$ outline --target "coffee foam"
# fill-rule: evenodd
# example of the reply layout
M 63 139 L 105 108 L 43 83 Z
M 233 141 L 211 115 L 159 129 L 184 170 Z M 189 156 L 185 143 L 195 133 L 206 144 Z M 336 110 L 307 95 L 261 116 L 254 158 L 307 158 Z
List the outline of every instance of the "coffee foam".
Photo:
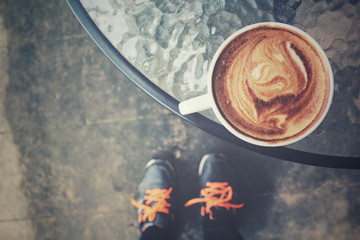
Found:
M 301 35 L 280 27 L 259 26 L 238 36 L 226 46 L 220 55 L 214 69 L 213 80 L 213 88 L 215 100 L 219 107 L 222 114 L 226 121 L 241 133 L 255 139 L 275 143 L 291 139 L 299 136 L 316 123 L 325 110 L 329 96 L 329 70 L 323 58 L 317 51 L 315 46 Z

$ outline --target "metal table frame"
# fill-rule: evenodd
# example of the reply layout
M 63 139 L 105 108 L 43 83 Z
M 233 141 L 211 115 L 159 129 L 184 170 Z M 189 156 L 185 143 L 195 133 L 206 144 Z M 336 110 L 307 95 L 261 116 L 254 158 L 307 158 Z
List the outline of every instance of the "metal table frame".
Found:
M 86 31 L 92 39 L 108 58 L 112 61 L 115 66 L 129 78 L 132 82 L 162 105 L 175 114 L 199 128 L 213 135 L 236 145 L 255 152 L 276 158 L 292 162 L 316 166 L 336 168 L 360 169 L 360 157 L 354 157 L 332 156 L 305 152 L 284 147 L 262 147 L 251 144 L 239 139 L 226 130 L 222 125 L 209 119 L 198 113 L 191 114 L 186 116 L 180 114 L 178 108 L 179 101 L 175 99 L 157 86 L 135 68 L 132 64 L 127 61 L 109 41 L 99 29 L 90 17 L 82 5 L 79 0 L 66 0 L 75 15 Z

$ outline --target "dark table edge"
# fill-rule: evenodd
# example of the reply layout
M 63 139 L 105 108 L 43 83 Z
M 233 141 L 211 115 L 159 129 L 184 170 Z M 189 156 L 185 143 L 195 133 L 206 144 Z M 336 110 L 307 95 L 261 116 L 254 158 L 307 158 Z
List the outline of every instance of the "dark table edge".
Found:
M 253 145 L 243 141 L 234 136 L 221 125 L 197 113 L 184 116 L 179 113 L 178 106 L 179 102 L 161 89 L 152 82 L 140 72 L 122 56 L 97 27 L 82 5 L 79 0 L 66 0 L 78 20 L 95 43 L 120 71 L 124 73 L 132 82 L 163 106 L 183 119 L 212 135 L 216 136 L 220 138 L 236 145 L 252 151 L 272 157 L 292 162 L 309 165 L 316 166 L 334 168 L 360 169 L 360 157 L 350 157 L 334 156 L 311 153 L 295 150 L 283 147 L 262 147 Z

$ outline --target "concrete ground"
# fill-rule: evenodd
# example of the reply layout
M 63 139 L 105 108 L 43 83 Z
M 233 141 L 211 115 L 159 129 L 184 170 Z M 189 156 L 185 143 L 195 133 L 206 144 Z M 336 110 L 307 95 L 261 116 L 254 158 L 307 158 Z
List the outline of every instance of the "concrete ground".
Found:
M 229 156 L 244 198 L 245 207 L 239 211 L 238 227 L 245 239 L 319 239 L 354 240 L 360 237 L 360 171 L 322 168 L 302 165 L 271 158 L 242 149 L 209 135 L 187 123 L 165 109 L 142 92 L 114 67 L 86 34 L 64 1 L 28 0 L 1 0 L 0 8 L 0 240 L 26 240 L 137 239 L 139 235 L 135 208 L 130 205 L 130 200 L 134 195 L 145 164 L 151 157 L 160 153 L 174 156 L 172 163 L 176 169 L 182 193 L 180 203 L 198 195 L 197 176 L 197 167 L 202 156 L 209 152 L 223 152 Z M 199 222 L 199 207 L 192 207 L 182 211 L 181 222 L 177 239 L 201 239 L 202 234 Z

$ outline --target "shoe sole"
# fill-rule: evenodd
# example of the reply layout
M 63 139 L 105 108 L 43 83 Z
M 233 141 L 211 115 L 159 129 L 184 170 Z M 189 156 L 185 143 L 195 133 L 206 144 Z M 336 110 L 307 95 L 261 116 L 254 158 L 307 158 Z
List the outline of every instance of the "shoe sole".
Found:
M 169 169 L 173 177 L 175 178 L 175 171 L 172 165 L 168 161 L 164 160 L 154 159 L 152 159 L 148 161 L 145 166 L 145 170 L 152 166 L 153 164 L 158 163 L 164 163 Z
M 201 176 L 203 171 L 203 166 L 204 168 L 205 163 L 207 160 L 212 154 L 207 154 L 203 156 L 200 162 L 199 166 L 198 175 Z M 225 159 L 226 158 L 224 154 L 220 153 L 219 152 L 219 156 L 220 156 Z

